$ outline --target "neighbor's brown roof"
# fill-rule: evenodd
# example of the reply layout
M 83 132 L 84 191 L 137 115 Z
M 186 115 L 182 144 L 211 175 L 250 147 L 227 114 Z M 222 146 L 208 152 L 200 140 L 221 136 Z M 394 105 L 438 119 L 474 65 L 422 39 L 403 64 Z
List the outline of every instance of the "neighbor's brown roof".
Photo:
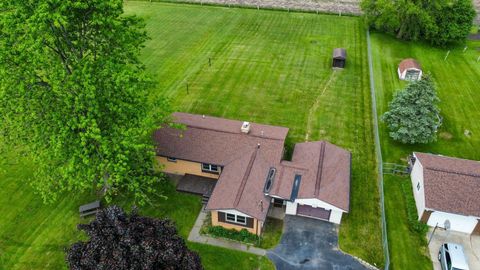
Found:
M 315 141 L 296 144 L 291 162 L 283 165 L 280 171 L 281 173 L 274 184 L 272 190 L 272 194 L 289 199 L 295 173 L 302 176 L 297 199 L 306 199 L 315 198 L 330 204 L 348 212 L 349 210 L 350 186 L 351 158 L 351 154 L 347 151 L 339 147 L 325 141 Z M 291 188 L 288 191 L 287 187 Z
M 336 48 L 335 50 L 334 48 L 333 54 L 333 58 L 338 59 L 346 59 L 346 50 L 343 48 Z
M 170 128 L 162 128 L 156 131 L 154 137 L 158 147 L 156 151 L 158 155 L 199 162 L 216 164 L 224 167 L 213 192 L 207 205 L 207 209 L 211 210 L 226 209 L 234 209 L 261 220 L 265 219 L 270 202 L 263 193 L 263 185 L 270 166 L 279 163 L 282 157 L 285 139 L 289 128 L 271 126 L 252 123 L 249 134 L 242 133 L 240 129 L 243 122 L 214 117 L 180 113 L 175 113 L 173 117 L 174 121 L 187 126 L 185 130 L 181 130 Z
M 424 173 L 425 207 L 430 209 L 440 211 L 465 215 L 480 217 L 480 162 L 476 161 L 415 152 L 415 155 L 422 165 Z
M 399 68 L 400 72 L 401 73 L 402 73 L 407 69 L 415 68 L 416 69 L 421 69 L 421 67 L 419 63 L 414 59 L 410 58 L 408 58 L 401 61 L 398 68 Z

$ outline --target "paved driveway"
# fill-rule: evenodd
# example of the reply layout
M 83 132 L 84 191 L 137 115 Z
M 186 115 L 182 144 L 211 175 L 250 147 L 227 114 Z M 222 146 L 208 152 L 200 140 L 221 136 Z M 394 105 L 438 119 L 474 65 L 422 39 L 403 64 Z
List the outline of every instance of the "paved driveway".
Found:
M 284 221 L 284 232 L 280 244 L 272 250 L 267 252 L 267 256 L 274 262 L 277 270 L 293 270 L 297 269 L 308 270 L 334 270 L 359 270 L 368 269 L 354 258 L 338 250 L 338 234 L 336 225 L 322 221 L 303 217 L 286 215 Z
M 434 266 L 434 270 L 441 270 L 440 264 L 438 260 L 438 252 L 440 247 L 443 243 L 448 242 L 459 244 L 463 246 L 464 250 L 470 269 L 480 269 L 480 235 L 470 235 L 452 231 L 448 232 L 442 229 L 437 229 L 435 233 L 429 246 L 430 256 Z M 431 227 L 427 236 L 430 237 L 433 229 Z

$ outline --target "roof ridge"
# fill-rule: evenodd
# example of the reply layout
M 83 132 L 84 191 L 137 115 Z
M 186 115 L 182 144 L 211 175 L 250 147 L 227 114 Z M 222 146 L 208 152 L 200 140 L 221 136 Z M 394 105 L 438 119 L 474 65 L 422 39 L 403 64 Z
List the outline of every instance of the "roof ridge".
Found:
M 239 188 L 239 192 L 237 194 L 234 202 L 234 206 L 235 208 L 237 207 L 242 195 L 244 190 L 252 168 L 258 152 L 258 146 L 254 152 L 253 150 L 253 152 L 247 167 L 240 186 Z
M 457 174 L 461 175 L 474 177 L 479 178 L 480 178 L 480 174 L 470 173 L 461 172 L 459 171 L 449 170 L 438 168 L 430 167 L 426 167 L 427 170 L 431 170 L 433 171 L 449 173 L 453 174 Z
M 254 135 L 249 133 L 247 134 L 240 132 L 235 132 L 219 129 L 214 128 L 210 128 L 199 126 L 189 124 L 179 123 L 185 125 L 186 127 L 198 129 L 203 130 L 207 130 L 212 131 L 225 133 L 232 134 L 243 135 L 250 136 L 252 137 L 265 139 L 279 141 L 283 141 L 283 139 L 276 138 L 269 136 L 264 135 L 262 136 Z
M 325 143 L 323 140 L 321 144 L 320 155 L 318 165 L 317 176 L 316 174 L 315 191 L 314 193 L 316 197 L 317 196 L 319 195 L 321 178 L 323 169 L 323 164 L 325 149 Z

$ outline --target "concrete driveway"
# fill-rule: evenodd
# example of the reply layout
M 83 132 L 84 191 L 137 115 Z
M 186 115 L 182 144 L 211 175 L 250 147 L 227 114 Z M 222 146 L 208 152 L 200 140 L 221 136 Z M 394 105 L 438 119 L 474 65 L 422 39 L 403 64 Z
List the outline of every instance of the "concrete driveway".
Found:
M 471 270 L 480 269 L 480 235 L 470 235 L 462 233 L 452 231 L 448 232 L 442 229 L 437 228 L 431 241 L 429 245 L 430 256 L 435 270 L 441 270 L 440 264 L 438 260 L 438 252 L 441 245 L 446 242 L 454 243 L 462 245 L 470 268 Z M 431 235 L 433 229 L 430 228 L 427 238 Z
M 308 270 L 334 270 L 356 270 L 369 269 L 362 264 L 353 257 L 338 250 L 338 233 L 337 226 L 331 223 L 303 217 L 286 215 L 284 221 L 284 231 L 279 245 L 267 252 L 267 256 L 272 260 L 275 265 L 277 270 L 293 270 L 297 269 Z

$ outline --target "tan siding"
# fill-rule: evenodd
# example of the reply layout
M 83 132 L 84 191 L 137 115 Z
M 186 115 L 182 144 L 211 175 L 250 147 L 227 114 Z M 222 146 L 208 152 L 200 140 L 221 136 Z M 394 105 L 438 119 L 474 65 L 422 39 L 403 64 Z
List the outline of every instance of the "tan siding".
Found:
M 248 228 L 241 226 L 236 225 L 228 223 L 220 222 L 218 220 L 218 212 L 216 211 L 211 211 L 212 226 L 221 226 L 228 229 L 234 229 L 239 231 L 243 229 L 245 229 L 251 233 L 260 235 L 261 231 L 259 229 L 257 233 L 258 224 L 258 220 L 254 218 L 253 227 L 254 228 Z
M 177 159 L 176 163 L 168 161 L 166 157 L 158 156 L 156 158 L 159 164 L 163 166 L 163 171 L 167 173 L 178 174 L 180 175 L 189 174 L 218 179 L 220 175 L 216 174 L 202 172 L 201 163 L 194 162 Z

